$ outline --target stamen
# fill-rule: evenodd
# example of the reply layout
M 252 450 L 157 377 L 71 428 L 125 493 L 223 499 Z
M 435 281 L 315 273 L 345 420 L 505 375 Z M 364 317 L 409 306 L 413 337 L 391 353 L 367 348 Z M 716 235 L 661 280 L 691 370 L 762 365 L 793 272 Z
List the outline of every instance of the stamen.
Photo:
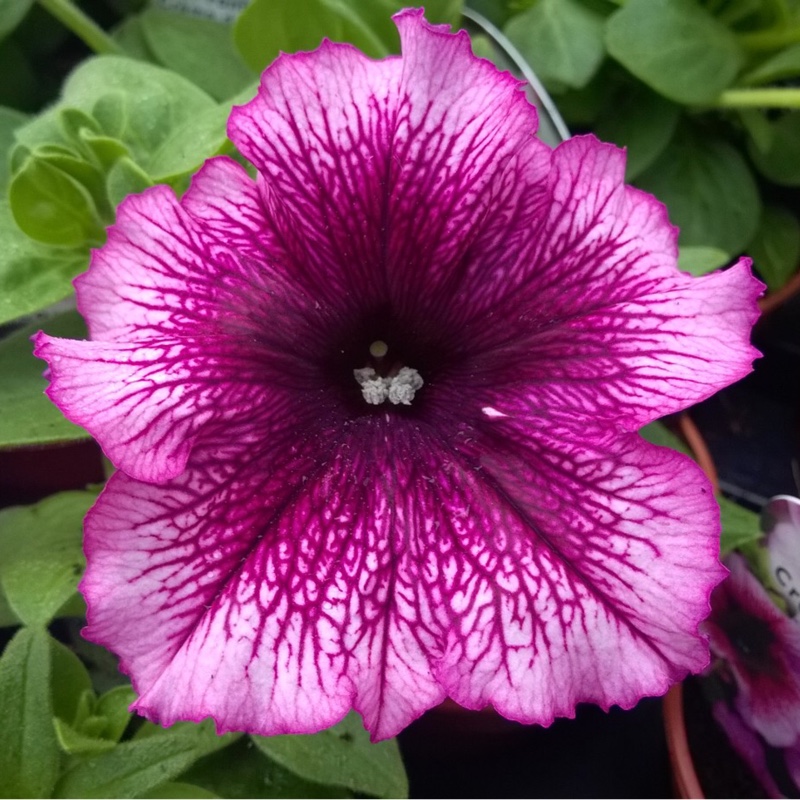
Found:
M 354 370 L 354 376 L 361 387 L 362 395 L 368 404 L 377 405 L 382 403 L 388 398 L 388 379 L 382 378 L 378 376 L 374 369 L 370 367 Z
M 395 377 L 389 379 L 390 383 L 388 389 L 388 398 L 391 403 L 396 404 L 410 405 L 415 395 L 416 391 L 422 387 L 423 383 L 423 379 L 415 369 L 403 366 Z
M 394 405 L 410 405 L 416 393 L 424 384 L 423 379 L 415 369 L 403 366 L 396 374 L 389 377 L 380 377 L 372 367 L 353 370 L 354 377 L 361 386 L 362 395 L 368 404 L 379 405 L 387 400 Z

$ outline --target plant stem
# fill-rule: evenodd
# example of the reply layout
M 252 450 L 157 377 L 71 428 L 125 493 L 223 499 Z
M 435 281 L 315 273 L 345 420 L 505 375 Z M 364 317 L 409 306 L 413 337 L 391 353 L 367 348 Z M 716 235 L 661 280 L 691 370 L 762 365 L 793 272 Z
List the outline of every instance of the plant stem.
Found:
M 737 37 L 740 43 L 746 49 L 755 51 L 768 50 L 778 50 L 789 45 L 800 42 L 800 25 L 782 25 L 751 33 L 741 34 Z
M 97 54 L 124 54 L 124 49 L 70 0 L 38 0 L 41 6 L 59 20 L 62 24 L 76 35 L 90 48 Z
M 800 88 L 775 88 L 731 89 L 722 92 L 712 104 L 715 108 L 767 108 L 800 109 Z

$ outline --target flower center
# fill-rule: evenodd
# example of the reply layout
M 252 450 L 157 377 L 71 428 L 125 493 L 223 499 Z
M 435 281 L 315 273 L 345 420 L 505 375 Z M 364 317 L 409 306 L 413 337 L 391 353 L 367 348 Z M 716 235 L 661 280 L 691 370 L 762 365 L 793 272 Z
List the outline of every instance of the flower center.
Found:
M 772 648 L 775 638 L 768 621 L 756 618 L 738 608 L 727 612 L 724 627 L 731 643 L 736 650 L 743 664 L 753 671 L 771 673 L 775 666 Z
M 416 393 L 423 385 L 424 381 L 416 369 L 398 364 L 389 365 L 384 360 L 388 352 L 388 346 L 383 340 L 376 340 L 369 346 L 370 363 L 362 368 L 353 370 L 353 375 L 360 386 L 363 398 L 368 404 L 378 405 L 387 401 L 395 405 L 410 405 Z

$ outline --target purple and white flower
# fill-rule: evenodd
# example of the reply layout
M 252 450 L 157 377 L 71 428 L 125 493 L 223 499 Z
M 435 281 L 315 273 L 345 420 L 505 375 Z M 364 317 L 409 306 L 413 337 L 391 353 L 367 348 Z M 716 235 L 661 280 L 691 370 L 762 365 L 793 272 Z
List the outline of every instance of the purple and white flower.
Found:
M 721 700 L 713 704 L 712 712 L 713 717 L 726 734 L 732 747 L 748 767 L 761 786 L 766 797 L 773 798 L 796 797 L 800 791 L 800 739 L 794 746 L 784 749 L 778 749 L 771 746 L 740 716 L 735 707 L 731 707 L 726 701 Z
M 326 42 L 315 52 L 280 57 L 264 74 L 257 98 L 232 112 L 228 135 L 259 172 L 256 181 L 227 157 L 207 161 L 180 201 L 163 185 L 126 200 L 88 272 L 76 281 L 79 308 L 90 326 L 90 342 L 38 337 L 36 352 L 50 363 L 50 395 L 70 419 L 86 427 L 118 468 L 86 521 L 88 638 L 117 652 L 138 693 L 137 711 L 163 723 L 213 716 L 219 728 L 268 734 L 319 731 L 356 707 L 375 739 L 390 736 L 448 695 L 470 709 L 491 704 L 508 718 L 546 724 L 584 701 L 628 707 L 708 664 L 708 644 L 697 629 L 723 571 L 717 560 L 719 516 L 710 485 L 690 459 L 644 442 L 636 432 L 646 423 L 698 401 L 749 372 L 755 352 L 748 342 L 760 288 L 745 260 L 725 272 L 695 279 L 676 270 L 676 233 L 659 201 L 624 184 L 624 153 L 591 137 L 577 137 L 552 150 L 535 138 L 536 115 L 516 80 L 471 54 L 468 37 L 426 24 L 418 10 L 398 14 L 403 55 L 374 62 L 350 46 Z
M 746 561 L 739 554 L 730 554 L 725 561 L 731 575 L 712 594 L 712 614 L 702 627 L 709 635 L 712 653 L 723 661 L 725 669 L 729 671 L 736 689 L 735 705 L 740 717 L 773 747 L 788 747 L 800 743 L 800 627 L 790 620 L 772 601 L 764 588 L 749 570 Z

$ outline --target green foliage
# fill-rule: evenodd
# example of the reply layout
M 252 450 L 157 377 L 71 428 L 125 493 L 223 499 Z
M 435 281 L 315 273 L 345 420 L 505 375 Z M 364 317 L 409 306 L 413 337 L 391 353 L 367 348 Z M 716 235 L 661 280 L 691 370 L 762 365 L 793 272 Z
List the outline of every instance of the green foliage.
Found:
M 759 540 L 763 536 L 760 527 L 759 515 L 729 500 L 723 496 L 718 496 L 721 514 L 721 525 L 722 529 L 720 543 L 721 555 L 725 555 L 735 549 L 745 548 Z
M 3 376 L 0 386 L 0 406 L 4 410 L 0 417 L 0 448 L 73 441 L 88 438 L 85 431 L 65 419 L 44 394 L 47 384 L 43 376 L 47 364 L 33 356 L 30 337 L 41 328 L 52 335 L 68 338 L 85 338 L 85 325 L 76 312 L 70 312 L 26 327 L 0 341 L 0 372 Z M 52 272 L 45 273 L 39 284 L 48 289 L 47 281 L 54 282 L 57 289 L 59 280 L 66 284 L 62 292 L 53 291 L 51 301 L 61 299 L 68 290 L 70 273 L 63 276 Z
M 785 114 L 774 122 L 768 122 L 766 141 L 760 144 L 754 141 L 750 143 L 749 154 L 760 173 L 776 184 L 788 186 L 800 186 L 800 111 L 792 111 Z
M 50 796 L 58 777 L 60 755 L 52 723 L 52 708 L 50 696 L 51 667 L 49 637 L 43 629 L 23 628 L 17 632 L 0 658 L 0 785 L 0 797 L 38 798 Z
M 670 430 L 664 423 L 657 421 L 644 426 L 639 432 L 642 437 L 651 443 L 677 451 L 686 455 L 691 455 L 691 451 L 681 438 L 674 434 Z
M 657 197 L 667 205 L 671 221 L 680 228 L 680 242 L 682 246 L 699 246 L 716 248 L 730 255 L 738 254 L 751 240 L 757 227 L 761 206 L 757 185 L 742 155 L 731 145 L 723 139 L 684 127 L 655 163 L 638 178 L 637 184 Z
M 6 201 L 0 200 L 0 240 L 3 245 L 3 257 L 0 261 L 0 324 L 41 310 L 69 296 L 72 292 L 72 280 L 76 274 L 86 267 L 87 254 L 78 249 L 62 247 L 48 247 L 34 241 L 24 234 L 17 226 L 12 216 L 10 206 Z M 15 381 L 15 377 L 6 372 L 0 387 L 0 397 L 7 391 L 6 380 Z M 5 339 L 0 346 L 0 361 L 7 353 Z M 4 415 L 0 415 L 0 430 L 8 429 Z M 8 438 L 0 434 L 0 443 Z M 11 440 L 16 438 L 11 431 Z
M 761 85 L 796 77 L 800 74 L 800 43 L 779 52 L 761 63 L 742 77 L 742 83 L 746 85 Z
M 351 43 L 370 56 L 380 57 L 399 52 L 399 37 L 390 16 L 406 5 L 402 0 L 290 0 L 253 0 L 239 17 L 234 27 L 234 41 L 245 63 L 253 70 L 260 71 L 270 63 L 282 52 L 292 52 L 315 49 L 325 36 L 333 41 Z M 427 20 L 434 22 L 456 22 L 460 11 L 459 0 L 433 0 L 425 4 Z
M 209 798 L 213 799 L 219 796 L 201 787 L 189 783 L 173 781 L 169 781 L 161 784 L 137 796 L 141 798 L 153 798 L 153 800 L 163 799 L 172 800 L 189 800 L 193 799 L 198 800 L 203 800 Z
M 132 714 L 128 709 L 136 697 L 131 687 L 126 685 L 113 688 L 98 699 L 90 688 L 83 691 L 79 696 L 74 713 L 70 716 L 59 716 L 57 712 L 54 721 L 56 733 L 62 750 L 68 755 L 93 756 L 113 750 L 129 724 Z
M 0 188 L 5 189 L 7 185 L 9 176 L 9 165 L 7 155 L 14 141 L 14 131 L 27 121 L 27 116 L 13 109 L 9 108 L 0 107 Z
M 230 26 L 209 20 L 154 7 L 145 10 L 138 18 L 144 43 L 157 62 L 192 82 L 218 101 L 230 98 L 255 81 L 257 77 L 240 59 L 235 49 Z
M 408 785 L 397 745 L 393 740 L 372 744 L 359 716 L 352 712 L 339 724 L 319 734 L 266 737 L 253 737 L 253 741 L 260 750 L 276 762 L 304 779 L 325 784 L 344 787 L 359 793 L 379 797 L 405 797 L 408 793 Z
M 24 623 L 31 626 L 46 625 L 74 593 L 85 563 L 82 551 L 82 522 L 86 512 L 97 496 L 90 492 L 64 492 L 52 496 L 33 506 L 0 509 L 0 586 L 14 613 Z
M 625 89 L 612 99 L 614 113 L 602 115 L 594 129 L 598 137 L 627 148 L 626 179 L 630 181 L 637 177 L 662 154 L 675 133 L 680 116 L 680 107 L 642 85 L 635 85 Z
M 576 88 L 584 87 L 596 73 L 605 55 L 603 36 L 603 18 L 576 0 L 540 0 L 524 12 L 512 18 L 505 28 L 505 33 L 535 70 L 539 78 L 548 83 Z
M 205 93 L 190 82 L 172 71 L 130 59 L 113 56 L 99 56 L 83 62 L 70 76 L 64 86 L 61 107 L 78 109 L 94 119 L 104 134 L 123 143 L 136 161 L 154 179 L 162 179 L 181 173 L 181 167 L 165 164 L 159 151 L 168 145 L 174 133 L 215 107 L 216 103 Z M 222 147 L 224 136 L 210 151 L 205 140 L 196 153 L 195 166 Z M 155 174 L 150 168 L 150 164 L 160 159 L 160 170 Z
M 33 4 L 35 0 L 3 0 L 0 3 L 0 40 L 8 35 L 22 20 L 28 12 Z
M 92 756 L 76 762 L 59 780 L 53 796 L 59 798 L 82 797 L 86 798 L 105 797 L 136 797 L 178 776 L 200 757 L 226 746 L 235 740 L 236 735 L 217 736 L 210 721 L 203 724 L 179 723 L 168 729 L 160 729 L 158 733 L 143 739 L 124 742 L 108 752 Z
M 56 639 L 50 638 L 52 670 L 55 677 L 51 685 L 51 695 L 54 717 L 70 721 L 75 719 L 84 696 L 92 691 L 92 681 L 89 673 L 83 663 L 71 649 Z
M 770 290 L 779 289 L 797 270 L 800 259 L 800 223 L 794 214 L 782 206 L 771 205 L 764 208 L 755 237 L 749 247 L 749 253 L 752 257 L 758 271 Z
M 744 62 L 744 55 L 733 33 L 694 0 L 629 0 L 607 20 L 606 41 L 610 55 L 652 89 L 679 103 L 698 104 L 711 102 L 732 83 Z
M 11 180 L 9 191 L 9 200 L 16 223 L 23 232 L 36 241 L 58 246 L 78 247 L 86 243 L 92 245 L 101 244 L 104 237 L 103 224 L 91 194 L 82 182 L 71 176 L 68 171 L 62 168 L 65 158 L 80 166 L 82 162 L 70 156 L 42 150 L 29 155 Z
M 703 275 L 723 267 L 730 261 L 730 257 L 726 252 L 714 247 L 698 246 L 688 246 L 679 248 L 678 268 L 696 276 Z
M 347 790 L 305 780 L 269 758 L 248 738 L 243 738 L 224 750 L 202 758 L 181 776 L 181 780 L 202 786 L 221 797 L 230 798 L 270 798 L 293 797 L 320 798 L 349 797 L 353 795 Z

